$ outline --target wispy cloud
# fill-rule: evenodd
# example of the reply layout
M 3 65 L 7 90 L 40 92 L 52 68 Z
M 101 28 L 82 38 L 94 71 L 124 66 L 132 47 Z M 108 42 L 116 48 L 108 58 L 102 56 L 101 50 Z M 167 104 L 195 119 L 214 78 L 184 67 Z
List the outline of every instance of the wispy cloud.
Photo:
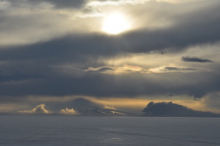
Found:
M 178 73 L 179 72 L 183 73 L 196 72 L 204 72 L 209 71 L 208 69 L 198 68 L 187 67 L 181 66 L 172 65 L 156 67 L 154 68 L 149 68 L 149 69 L 138 66 L 130 65 L 125 65 L 121 66 L 115 66 L 117 67 L 111 66 L 104 66 L 93 68 L 95 67 L 90 67 L 84 71 L 89 72 L 95 72 L 107 74 L 113 74 L 117 75 L 117 74 L 134 73 L 144 73 L 142 74 L 151 73 L 170 73 L 174 72 Z
M 145 69 L 139 66 L 131 65 L 130 65 L 124 64 L 126 65 L 114 67 L 110 66 L 104 66 L 93 68 L 95 67 L 90 67 L 84 71 L 88 72 L 97 72 L 107 74 L 120 74 L 136 72 L 143 73 L 146 71 Z
M 204 72 L 209 71 L 209 70 L 201 68 L 196 68 L 186 67 L 180 66 L 170 65 L 168 66 L 162 66 L 154 68 L 151 68 L 147 71 L 150 73 L 166 73 L 179 72 L 183 73 L 198 72 Z

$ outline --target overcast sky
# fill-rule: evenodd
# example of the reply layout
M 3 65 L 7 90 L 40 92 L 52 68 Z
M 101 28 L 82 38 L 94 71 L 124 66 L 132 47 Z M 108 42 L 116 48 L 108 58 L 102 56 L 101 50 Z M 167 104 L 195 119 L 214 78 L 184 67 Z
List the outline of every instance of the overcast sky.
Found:
M 138 113 L 151 101 L 157 102 L 170 101 L 198 110 L 220 112 L 220 14 L 220 0 L 214 0 L 61 0 L 0 0 L 0 112 L 5 113 L 52 113 L 77 114 L 70 102 L 77 98 L 84 98 L 93 102 L 106 109 L 112 109 L 125 112 Z

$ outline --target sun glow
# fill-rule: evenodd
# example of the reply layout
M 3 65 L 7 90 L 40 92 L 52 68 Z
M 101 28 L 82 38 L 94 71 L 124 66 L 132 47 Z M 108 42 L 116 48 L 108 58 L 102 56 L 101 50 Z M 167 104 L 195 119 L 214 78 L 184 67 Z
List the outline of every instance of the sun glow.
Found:
M 103 27 L 102 30 L 107 33 L 110 34 L 118 34 L 124 31 L 129 29 L 130 25 L 128 21 L 125 18 L 125 16 L 119 13 L 113 13 L 109 15 L 104 19 L 103 23 Z

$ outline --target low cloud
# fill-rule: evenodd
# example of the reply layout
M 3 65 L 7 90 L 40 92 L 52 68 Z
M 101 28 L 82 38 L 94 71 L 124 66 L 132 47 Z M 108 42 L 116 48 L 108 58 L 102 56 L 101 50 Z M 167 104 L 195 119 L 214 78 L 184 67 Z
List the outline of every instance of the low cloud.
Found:
M 212 60 L 199 58 L 197 57 L 182 57 L 182 61 L 187 62 L 194 62 L 203 63 L 214 62 Z
M 220 105 L 219 107 L 220 103 L 220 92 L 214 92 L 212 93 L 211 93 L 205 96 L 203 99 L 204 104 L 209 108 L 215 109 L 219 111 L 220 109 Z
M 65 108 L 67 109 L 64 109 L 60 110 L 61 115 L 62 114 L 69 115 L 76 115 L 76 113 L 74 109 L 73 108 L 71 109 Z
M 45 114 L 52 113 L 50 112 L 45 108 L 45 104 L 41 104 L 37 106 L 33 109 L 31 110 L 25 110 L 19 111 L 19 113 L 30 114 Z
M 110 116 L 126 115 L 126 114 L 120 111 L 118 111 L 114 108 L 107 107 L 100 104 L 95 103 L 89 100 L 82 98 L 78 98 L 74 100 L 69 104 L 69 107 L 73 107 L 74 111 L 81 115 L 90 115 L 103 116 L 107 116 L 112 115 Z

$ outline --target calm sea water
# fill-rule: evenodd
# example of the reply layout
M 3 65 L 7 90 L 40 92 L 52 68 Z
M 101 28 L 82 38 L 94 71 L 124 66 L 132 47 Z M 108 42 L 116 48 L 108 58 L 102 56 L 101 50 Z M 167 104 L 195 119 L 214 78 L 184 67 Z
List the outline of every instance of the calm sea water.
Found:
M 209 146 L 220 145 L 220 118 L 173 118 L 131 117 L 85 117 L 41 116 L 0 116 L 0 145 L 3 146 Z

